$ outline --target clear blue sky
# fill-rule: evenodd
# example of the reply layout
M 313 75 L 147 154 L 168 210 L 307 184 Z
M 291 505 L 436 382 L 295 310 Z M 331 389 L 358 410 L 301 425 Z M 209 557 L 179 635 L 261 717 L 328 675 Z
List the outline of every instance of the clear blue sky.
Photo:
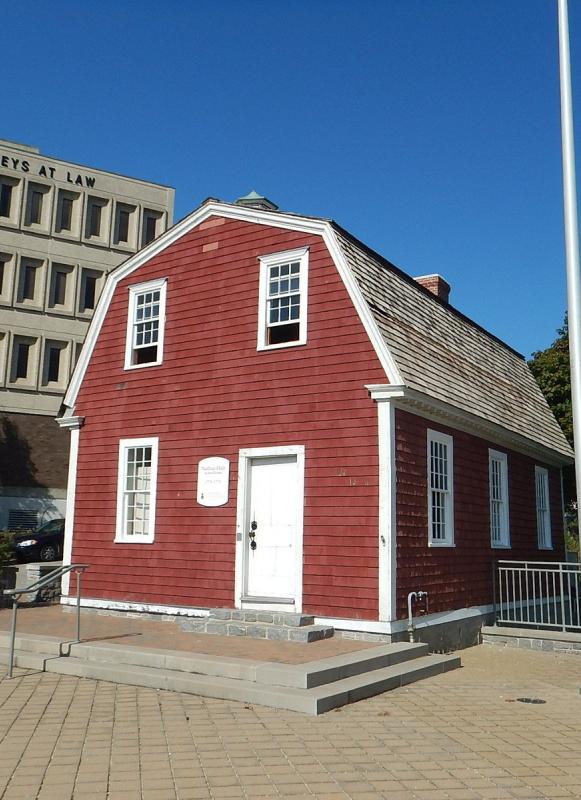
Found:
M 440 272 L 452 284 L 452 304 L 526 355 L 549 345 L 562 321 L 566 303 L 562 201 L 556 0 L 235 0 L 80 2 L 18 0 L 1 8 L 2 66 L 0 136 L 36 145 L 46 154 L 175 186 L 177 220 L 210 195 L 230 201 L 254 188 L 285 210 L 330 217 L 412 275 Z M 569 0 L 577 127 L 577 160 L 581 163 L 581 0 Z

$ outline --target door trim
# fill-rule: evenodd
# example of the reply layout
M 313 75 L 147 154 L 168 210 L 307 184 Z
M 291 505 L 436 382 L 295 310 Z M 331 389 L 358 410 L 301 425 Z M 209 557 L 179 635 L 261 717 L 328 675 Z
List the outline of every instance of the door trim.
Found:
M 295 555 L 295 601 L 283 610 L 292 610 L 302 613 L 303 563 L 304 486 L 305 445 L 290 445 L 258 448 L 239 449 L 238 473 L 235 560 L 235 608 L 249 607 L 249 601 L 245 597 L 243 601 L 245 560 L 247 552 L 247 532 L 244 525 L 246 499 L 248 490 L 250 462 L 255 459 L 285 456 L 296 456 L 297 502 L 297 521 Z M 258 598 L 251 607 L 266 610 L 276 599 Z

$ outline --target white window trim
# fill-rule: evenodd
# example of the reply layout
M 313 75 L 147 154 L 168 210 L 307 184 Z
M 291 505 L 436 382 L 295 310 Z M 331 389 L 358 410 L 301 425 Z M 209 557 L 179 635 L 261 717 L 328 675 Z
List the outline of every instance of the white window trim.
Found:
M 257 350 L 272 350 L 302 345 L 306 344 L 307 340 L 308 273 L 309 251 L 308 247 L 266 255 L 259 257 L 260 266 Z M 300 285 L 299 338 L 294 341 L 270 345 L 266 343 L 267 329 L 267 279 L 269 267 L 281 264 L 286 264 L 290 261 L 300 261 Z
M 129 295 L 126 339 L 125 360 L 124 369 L 129 370 L 146 368 L 159 365 L 163 362 L 163 353 L 165 321 L 167 278 L 165 278 L 129 287 Z M 157 357 L 155 361 L 142 364 L 132 364 L 133 346 L 133 331 L 137 296 L 143 293 L 156 290 L 160 290 L 160 310 L 157 349 Z
M 538 550 L 553 550 L 551 523 L 550 500 L 549 477 L 548 469 L 540 466 L 535 466 L 535 503 L 537 522 Z M 539 523 L 539 515 L 541 511 L 539 507 L 538 482 L 540 478 L 543 481 L 547 507 L 545 521 L 546 525 L 545 530 L 545 541 L 541 541 L 541 531 Z
M 509 501 L 508 480 L 508 459 L 507 454 L 493 449 L 489 449 L 489 489 L 490 523 L 491 547 L 495 549 L 511 549 L 510 528 Z M 503 498 L 502 511 L 500 520 L 501 526 L 499 543 L 493 540 L 492 521 L 492 462 L 495 460 L 501 464 L 501 472 L 500 477 L 502 494 Z
M 129 544 L 143 544 L 153 543 L 155 534 L 157 474 L 159 441 L 159 437 L 151 437 L 147 438 L 121 439 L 119 443 L 116 521 L 115 542 Z M 126 462 L 126 454 L 128 449 L 135 447 L 152 447 L 151 464 L 150 501 L 150 530 L 147 536 L 134 534 L 130 537 L 125 535 L 124 516 L 124 497 L 125 487 L 124 483 Z
M 427 429 L 427 495 L 428 517 L 428 546 L 437 548 L 440 547 L 454 547 L 454 478 L 453 455 L 453 437 L 438 431 Z M 431 448 L 430 446 L 432 442 L 439 442 L 445 444 L 447 448 L 448 478 L 449 488 L 446 496 L 447 500 L 446 509 L 447 514 L 446 537 L 444 540 L 433 540 L 431 523 L 432 517 L 431 472 Z

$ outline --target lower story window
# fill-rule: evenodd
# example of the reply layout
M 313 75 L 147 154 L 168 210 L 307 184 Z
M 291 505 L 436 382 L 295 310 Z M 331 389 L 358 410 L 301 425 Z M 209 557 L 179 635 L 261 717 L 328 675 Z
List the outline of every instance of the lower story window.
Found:
M 452 436 L 428 429 L 427 475 L 428 479 L 428 512 L 429 546 L 452 546 L 454 542 L 453 470 L 453 441 Z
M 139 439 L 125 439 L 120 441 L 119 454 L 116 541 L 127 542 L 154 542 L 158 444 L 158 437 Z
M 552 549 L 551 526 L 549 496 L 549 488 L 548 469 L 536 465 L 535 471 L 536 506 L 537 520 L 538 545 L 539 549 Z

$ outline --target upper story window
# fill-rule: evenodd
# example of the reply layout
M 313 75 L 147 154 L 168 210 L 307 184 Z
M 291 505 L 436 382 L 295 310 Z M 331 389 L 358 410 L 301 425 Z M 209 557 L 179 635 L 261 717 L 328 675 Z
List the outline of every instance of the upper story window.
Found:
M 80 207 L 80 195 L 66 190 L 59 190 L 57 200 L 56 223 L 56 233 L 73 234 L 78 234 L 80 222 L 78 210 Z
M 158 437 L 121 440 L 119 448 L 116 541 L 120 542 L 149 543 L 154 539 L 158 448 Z
M 165 317 L 166 280 L 162 279 L 129 288 L 128 328 L 127 332 L 125 364 L 125 369 L 161 364 L 163 356 L 163 344 Z
M 10 254 L 0 252 L 0 303 L 10 303 L 12 299 L 13 273 L 14 256 Z
M 42 383 L 45 388 L 60 390 L 66 386 L 68 360 L 67 353 L 70 348 L 69 344 L 66 342 L 51 340 L 46 340 L 44 347 L 44 355 L 43 364 Z
M 12 342 L 12 353 L 10 371 L 10 382 L 20 387 L 28 389 L 35 389 L 37 384 L 38 350 L 38 339 L 34 337 L 15 335 Z
M 74 300 L 74 282 L 75 276 L 74 267 L 69 265 L 54 262 L 51 266 L 49 288 L 48 308 L 62 313 L 73 312 Z
M 308 247 L 302 249 L 260 257 L 259 317 L 258 334 L 258 350 L 306 344 L 307 338 Z
M 44 262 L 34 259 L 22 257 L 20 261 L 16 301 L 25 305 L 41 308 L 43 304 L 44 290 Z
M 142 234 L 142 246 L 145 246 L 157 238 L 161 232 L 162 213 L 160 212 L 148 209 L 144 209 L 143 215 Z
M 491 547 L 510 547 L 509 512 L 508 485 L 508 462 L 506 453 L 489 449 L 489 476 Z
M 95 270 L 82 268 L 81 273 L 81 280 L 79 302 L 79 313 L 87 313 L 93 311 L 96 305 L 98 285 L 101 278 L 101 273 Z
M 0 222 L 3 224 L 15 225 L 18 223 L 20 207 L 21 182 L 8 176 L 0 175 Z
M 106 199 L 92 195 L 88 195 L 86 203 L 86 211 L 84 227 L 84 232 L 85 238 L 90 240 L 94 243 L 105 245 L 109 244 L 109 239 L 110 231 L 109 227 L 110 209 L 110 202 Z
M 136 207 L 134 206 L 122 203 L 117 203 L 115 210 L 115 218 L 113 242 L 116 246 L 118 244 L 126 246 L 134 247 L 136 238 L 135 233 L 136 221 L 135 223 L 136 211 Z
M 428 430 L 427 442 L 428 478 L 428 512 L 429 546 L 453 546 L 454 542 L 453 468 L 453 440 L 451 436 L 432 430 Z
M 0 217 L 7 218 L 11 216 L 13 185 L 3 181 L 0 185 Z
M 30 182 L 28 188 L 26 202 L 26 207 L 25 224 L 31 226 L 38 226 L 48 230 L 50 223 L 50 201 L 50 187 L 45 185 Z
M 549 488 L 548 469 L 536 465 L 535 471 L 536 507 L 537 522 L 538 544 L 539 549 L 552 549 L 551 522 L 550 515 Z

